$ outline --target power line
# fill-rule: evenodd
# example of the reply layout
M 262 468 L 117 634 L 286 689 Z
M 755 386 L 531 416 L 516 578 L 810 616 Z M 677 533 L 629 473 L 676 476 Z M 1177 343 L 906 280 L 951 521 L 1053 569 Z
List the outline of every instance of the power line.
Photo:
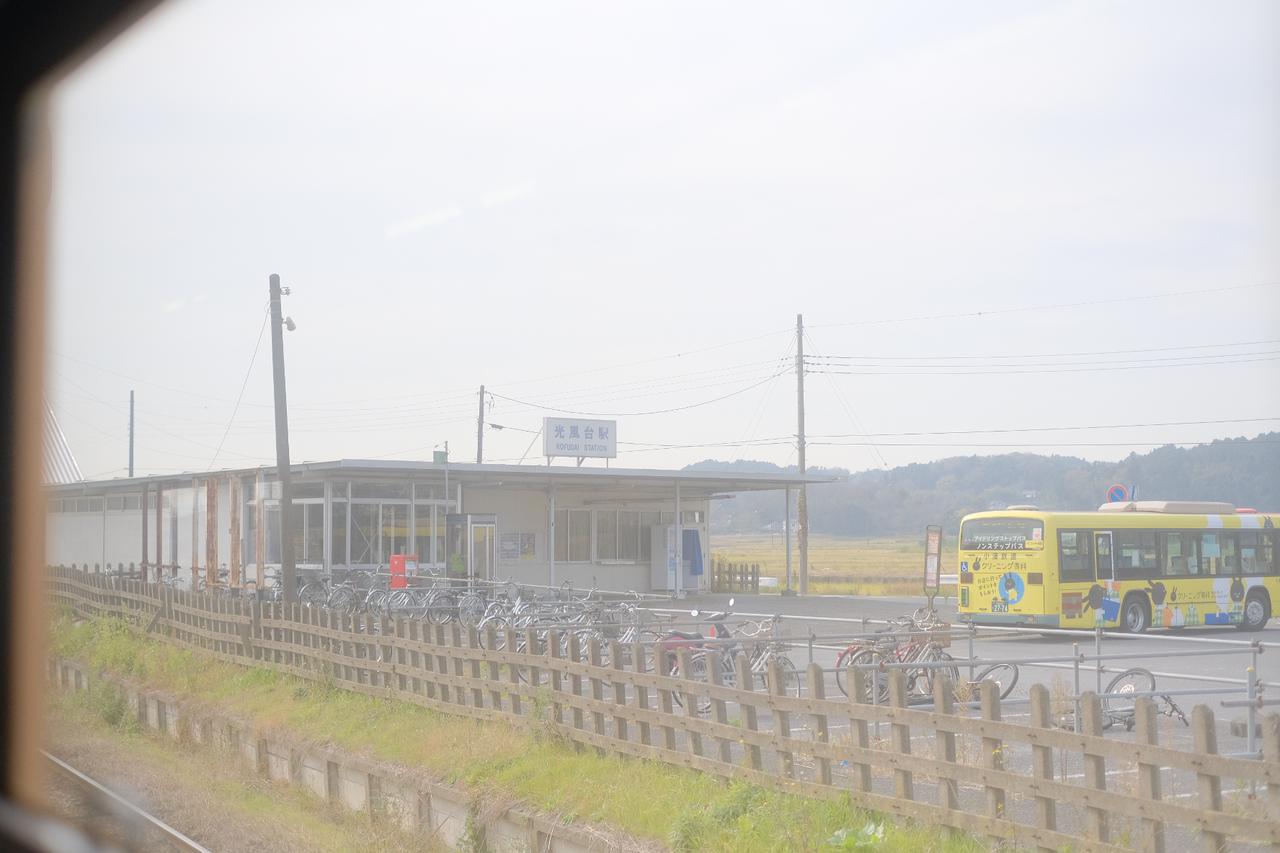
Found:
M 1214 344 L 1186 345 L 1116 350 L 1074 352 L 1020 354 L 962 355 L 901 356 L 885 355 L 827 355 L 820 357 L 827 360 L 943 360 L 1009 359 L 1020 358 L 1051 358 L 1126 354 L 1188 350 L 1216 349 L 1234 347 L 1267 345 L 1280 343 L 1280 339 L 1218 343 Z
M 1249 352 L 1221 353 L 1206 353 L 1190 355 L 1084 361 L 1070 361 L 1020 362 L 1012 364 L 978 364 L 964 365 L 965 368 L 1004 369 L 1018 367 L 1060 367 L 1083 366 L 1156 365 L 1177 366 L 1176 362 L 1183 362 L 1192 367 L 1200 363 L 1212 363 L 1224 359 L 1240 359 L 1261 356 L 1280 355 L 1280 350 L 1256 350 Z M 892 362 L 898 360 L 892 357 L 880 359 L 858 359 L 866 363 L 838 363 L 822 357 L 813 360 L 806 358 L 806 363 L 821 367 L 889 367 L 914 370 L 927 368 L 945 369 L 953 366 L 945 363 L 905 364 Z M 950 360 L 946 357 L 941 357 L 942 362 Z
M 253 349 L 248 367 L 246 371 L 230 417 L 215 451 L 207 467 L 211 470 L 222 450 L 229 432 L 237 414 L 261 345 L 262 339 L 270 316 L 269 312 L 264 310 L 264 317 Z
M 974 442 L 932 443 L 898 442 L 880 442 L 881 446 L 938 448 L 953 447 L 997 447 L 1001 448 L 1022 447 L 1032 448 L 1081 447 L 1124 447 L 1205 446 L 1223 441 L 1219 439 L 1210 441 L 1116 442 L 1052 442 L 1030 443 L 996 443 Z M 815 442 L 811 444 L 826 446 L 869 446 L 870 442 Z M 1250 439 L 1246 441 L 1249 446 L 1256 445 L 1280 444 L 1280 440 Z M 1229 446 L 1245 446 L 1232 444 Z
M 850 420 L 856 428 L 861 431 L 863 436 L 868 436 L 865 427 L 852 409 L 832 375 L 828 373 L 826 377 Z M 887 469 L 889 465 L 883 453 L 873 443 L 872 447 L 876 456 L 880 460 L 882 467 Z M 811 336 L 805 333 L 816 356 L 816 349 Z
M 665 414 L 684 411 L 709 405 L 740 395 L 760 386 L 773 379 L 782 373 L 775 373 L 745 387 L 724 395 L 696 403 L 659 410 L 632 412 L 598 412 L 578 411 L 521 400 L 491 391 L 494 397 L 531 408 L 579 416 L 600 417 L 632 417 Z
M 815 370 L 810 372 L 838 375 L 887 376 L 946 376 L 1043 374 L 1109 372 L 1129 370 L 1145 370 L 1260 363 L 1280 360 L 1280 355 L 1254 358 L 1233 359 L 1177 364 L 1146 364 L 1118 365 L 1056 369 L 1051 368 L 1009 369 L 907 370 L 883 371 L 879 370 L 833 369 Z
M 1251 418 L 1117 424 L 1103 424 L 1048 427 L 1032 427 L 930 431 L 877 433 L 834 434 L 815 436 L 819 438 L 879 437 L 899 437 L 988 434 L 1070 431 L 1203 425 L 1239 424 L 1280 421 L 1280 416 Z
M 1261 288 L 1276 287 L 1279 283 L 1266 283 L 1180 291 L 1054 304 L 1005 308 L 931 315 L 813 324 L 814 327 L 843 327 L 954 319 L 975 318 L 1008 314 L 1116 304 L 1188 296 L 1220 293 Z

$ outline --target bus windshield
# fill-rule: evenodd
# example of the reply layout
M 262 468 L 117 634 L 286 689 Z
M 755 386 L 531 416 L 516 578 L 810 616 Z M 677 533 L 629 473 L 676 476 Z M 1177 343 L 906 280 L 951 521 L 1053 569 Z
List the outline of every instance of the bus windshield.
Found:
M 1043 546 L 1043 522 L 1037 519 L 1019 518 L 982 518 L 965 521 L 961 532 L 961 550 L 1040 550 Z

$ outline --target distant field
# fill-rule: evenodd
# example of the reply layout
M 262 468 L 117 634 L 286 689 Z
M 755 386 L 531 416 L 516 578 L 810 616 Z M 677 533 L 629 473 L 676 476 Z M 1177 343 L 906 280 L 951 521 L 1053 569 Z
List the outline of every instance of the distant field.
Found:
M 882 595 L 909 594 L 921 591 L 924 562 L 924 533 L 917 537 L 889 538 L 862 538 L 823 536 L 811 536 L 809 548 L 810 588 L 815 593 Z M 779 588 L 785 588 L 786 555 L 784 537 L 765 534 L 729 534 L 712 536 L 712 559 L 733 563 L 760 563 L 762 576 L 779 578 Z M 942 574 L 956 573 L 956 544 L 954 539 L 943 539 Z M 792 548 L 793 586 L 799 582 L 794 577 L 799 567 L 798 548 L 793 536 Z

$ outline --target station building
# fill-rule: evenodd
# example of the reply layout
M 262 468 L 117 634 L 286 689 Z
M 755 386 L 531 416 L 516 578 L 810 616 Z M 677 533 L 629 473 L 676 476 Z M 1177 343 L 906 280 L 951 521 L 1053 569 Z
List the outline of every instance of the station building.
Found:
M 552 586 L 568 582 L 578 589 L 598 584 L 601 590 L 677 593 L 707 588 L 710 574 L 709 514 L 712 503 L 746 491 L 773 490 L 790 508 L 792 491 L 805 481 L 795 475 L 724 473 L 547 465 L 516 465 L 347 459 L 291 465 L 293 546 L 300 577 L 357 569 L 387 571 L 394 555 L 410 555 L 421 569 L 458 576 Z M 144 567 L 187 579 L 199 574 L 212 579 L 223 569 L 232 583 L 268 577 L 281 560 L 280 486 L 273 467 L 47 485 L 46 559 L 49 563 L 138 572 Z

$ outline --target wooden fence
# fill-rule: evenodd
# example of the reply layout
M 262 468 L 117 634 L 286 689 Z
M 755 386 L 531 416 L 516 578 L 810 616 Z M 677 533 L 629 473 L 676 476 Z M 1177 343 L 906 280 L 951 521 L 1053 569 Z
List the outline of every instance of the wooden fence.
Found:
M 729 592 L 752 593 L 758 593 L 760 586 L 760 564 L 733 563 L 717 560 L 712 565 L 711 591 L 722 593 Z
M 810 664 L 804 697 L 780 694 L 784 681 L 774 664 L 766 688 L 752 678 L 746 656 L 737 658 L 735 686 L 721 684 L 718 653 L 710 653 L 708 682 L 667 676 L 666 654 L 654 645 L 589 642 L 584 649 L 573 634 L 563 646 L 555 632 L 479 636 L 454 624 L 443 626 L 188 593 L 59 567 L 48 570 L 51 599 L 86 617 L 109 616 L 126 619 L 168 640 L 238 664 L 261 666 L 307 679 L 325 679 L 345 688 L 479 719 L 512 722 L 535 719 L 585 750 L 659 761 L 817 797 L 847 798 L 858 807 L 1044 850 L 1225 849 L 1237 841 L 1280 845 L 1280 715 L 1269 715 L 1263 723 L 1264 761 L 1218 755 L 1213 710 L 1201 705 L 1193 710 L 1194 750 L 1161 745 L 1153 703 L 1139 699 L 1136 742 L 1103 737 L 1099 698 L 1085 694 L 1082 734 L 1054 725 L 1053 698 L 1042 684 L 1031 688 L 1029 724 L 1004 721 L 994 683 L 982 684 L 980 714 L 957 711 L 951 685 L 937 678 L 934 710 L 908 709 L 905 678 L 891 671 L 888 706 L 824 696 L 823 671 Z M 853 697 L 863 696 L 861 672 L 852 672 Z M 711 711 L 698 714 L 699 698 Z M 678 671 L 693 673 L 686 659 Z

